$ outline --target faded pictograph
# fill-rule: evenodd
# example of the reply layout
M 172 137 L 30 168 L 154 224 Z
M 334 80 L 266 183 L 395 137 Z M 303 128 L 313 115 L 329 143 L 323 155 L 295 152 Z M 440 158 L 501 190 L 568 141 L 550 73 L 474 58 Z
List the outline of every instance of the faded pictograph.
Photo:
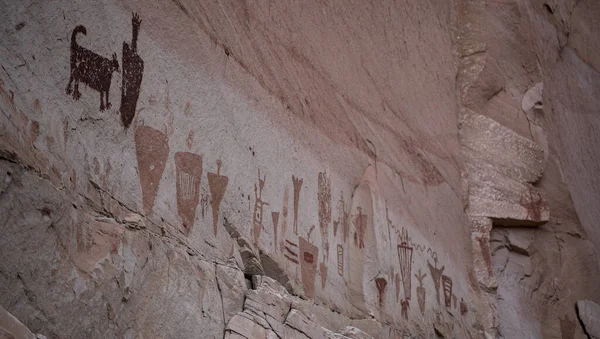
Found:
M 395 288 L 396 301 L 400 300 L 399 299 L 401 288 L 401 282 L 400 273 L 395 273 L 394 279 L 395 277 L 395 284 L 394 282 Z
M 318 208 L 319 226 L 321 234 L 322 244 L 325 256 L 325 258 L 329 258 L 329 224 L 331 221 L 331 185 L 330 180 L 325 171 L 318 174 L 318 188 L 317 192 L 318 202 Z
M 493 276 L 493 271 L 490 246 L 488 236 L 480 235 L 476 235 L 476 239 L 480 247 L 482 256 L 483 256 L 486 266 L 488 274 L 489 277 Z
M 253 217 L 254 243 L 257 247 L 258 245 L 261 232 L 264 228 L 263 219 L 263 211 L 264 205 L 270 205 L 262 200 L 262 192 L 264 188 L 266 180 L 266 173 L 262 180 L 258 169 L 258 185 L 254 183 L 254 190 L 255 200 Z
M 300 196 L 300 192 L 302 187 L 303 181 L 303 179 L 292 176 L 292 179 L 294 191 L 294 219 L 293 228 L 294 234 L 298 235 L 298 212 Z
M 299 247 L 301 259 L 300 263 L 301 271 L 301 278 L 306 298 L 312 299 L 314 295 L 314 286 L 315 282 L 318 253 L 318 247 L 310 243 L 310 234 L 314 228 L 314 224 L 310 230 L 306 239 L 299 237 Z
M 277 252 L 278 244 L 278 225 L 279 217 L 280 213 L 278 212 L 272 211 L 274 212 L 271 212 L 272 221 L 274 234 L 274 243 L 273 241 L 275 252 Z
M 407 230 L 403 228 L 400 235 L 398 235 L 398 243 L 397 248 L 401 275 L 404 289 L 404 293 L 405 299 L 411 300 L 411 278 L 412 260 L 413 248 L 409 245 L 410 241 Z
M 448 309 L 449 308 L 451 307 L 452 297 L 452 290 L 453 286 L 452 279 L 446 275 L 442 275 L 442 283 L 444 295 L 444 299 L 445 305 Z
M 384 277 L 379 277 L 375 279 L 375 282 L 378 293 L 378 301 L 379 307 L 383 307 L 384 305 L 384 300 L 385 290 L 387 286 L 387 281 Z
M 295 264 L 298 264 L 298 244 L 289 240 L 290 239 L 286 239 L 285 241 L 284 250 L 284 257 L 289 261 Z
M 344 249 L 342 245 L 338 243 L 337 248 L 337 265 L 339 277 L 344 275 Z
M 440 300 L 440 285 L 442 274 L 444 270 L 444 265 L 440 268 L 436 267 L 438 266 L 438 259 L 436 254 L 433 259 L 434 261 L 434 265 L 432 266 L 429 261 L 427 261 L 428 267 L 430 271 L 431 275 L 434 285 L 436 293 L 436 299 L 439 305 L 441 303 Z
M 228 184 L 228 177 L 220 174 L 222 164 L 222 160 L 217 160 L 217 173 L 209 172 L 207 174 L 208 181 L 211 198 L 210 203 L 212 212 L 213 220 L 213 227 L 214 235 L 217 236 L 217 228 L 220 206 L 222 200 Z
M 523 193 L 520 199 L 520 204 L 527 210 L 527 214 L 526 219 L 537 221 L 541 221 L 542 213 L 543 209 L 546 207 L 544 202 L 539 192 L 530 184 L 528 184 L 528 189 L 526 193 Z
M 196 154 L 187 152 L 178 152 L 175 154 L 176 174 L 176 185 L 177 207 L 177 211 L 183 222 L 183 233 L 188 235 L 194 224 L 197 206 L 200 200 L 200 184 L 203 168 L 202 157 Z
M 358 214 L 354 218 L 353 222 L 357 232 L 354 233 L 354 242 L 355 246 L 361 249 L 365 247 L 364 240 L 365 235 L 367 226 L 367 215 L 362 213 L 362 208 L 357 206 Z
M 142 197 L 144 209 L 147 213 L 151 211 L 158 191 L 158 187 L 165 167 L 169 152 L 168 139 L 167 134 L 147 126 L 139 126 L 135 131 L 134 139 L 136 148 L 136 155 L 142 193 Z
M 419 282 L 419 286 L 417 288 L 417 299 L 421 313 L 424 315 L 425 310 L 426 296 L 426 291 L 424 287 L 423 286 L 423 280 L 426 276 L 426 274 L 422 273 L 420 268 L 417 274 L 415 276 Z
M 125 128 L 129 127 L 135 115 L 137 102 L 139 97 L 140 90 L 144 67 L 144 63 L 137 51 L 137 43 L 140 26 L 142 22 L 137 14 L 133 12 L 132 19 L 132 36 L 131 47 L 124 41 L 122 53 L 123 72 L 121 94 L 121 101 L 120 110 L 121 120 Z
M 282 216 L 280 225 L 281 235 L 282 240 L 281 241 L 280 246 L 280 250 L 285 253 L 285 250 L 286 242 L 284 242 L 284 239 L 286 235 L 287 223 L 288 212 L 289 200 L 289 190 L 287 186 L 285 186 L 284 191 L 281 216 Z
M 79 100 L 81 96 L 79 89 L 79 83 L 81 82 L 100 93 L 100 110 L 103 111 L 112 107 L 109 99 L 109 95 L 112 77 L 112 73 L 119 70 L 119 65 L 116 53 L 113 53 L 112 59 L 106 58 L 79 45 L 76 40 L 78 34 L 87 35 L 87 30 L 83 25 L 79 25 L 74 28 L 71 35 L 70 76 L 66 91 L 67 95 L 72 95 L 73 99 Z
M 325 289 L 326 282 L 327 280 L 328 271 L 328 267 L 323 261 L 319 266 L 321 281 L 321 289 Z
M 201 193 L 200 206 L 201 204 L 201 214 L 202 218 L 204 218 L 207 210 L 208 208 L 209 198 L 208 194 L 204 193 Z
M 401 312 L 402 318 L 404 318 L 407 322 L 408 318 L 408 313 L 409 307 L 410 305 L 409 300 L 405 299 L 401 301 Z
M 467 305 L 463 299 L 464 298 L 461 298 L 460 305 L 460 312 L 462 316 L 466 315 L 468 313 L 468 309 Z
M 559 318 L 560 322 L 560 325 L 561 339 L 573 339 L 575 336 L 575 322 L 571 320 L 567 317 L 566 316 L 563 318 Z
M 334 236 L 337 236 L 338 229 L 341 227 L 343 238 L 344 243 L 348 243 L 347 242 L 349 235 L 349 212 L 346 208 L 345 202 L 343 196 L 343 190 L 340 194 L 340 198 L 337 203 L 337 207 L 338 216 L 337 220 L 333 221 Z

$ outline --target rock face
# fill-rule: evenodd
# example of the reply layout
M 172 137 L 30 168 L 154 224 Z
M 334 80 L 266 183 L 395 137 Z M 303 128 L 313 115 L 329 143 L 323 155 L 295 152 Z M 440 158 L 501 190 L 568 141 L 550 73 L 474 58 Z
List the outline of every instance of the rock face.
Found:
M 582 338 L 591 331 L 589 307 L 573 307 L 578 300 L 600 301 L 599 249 L 600 171 L 600 60 L 594 52 L 600 47 L 600 8 L 596 1 L 496 1 L 476 0 L 399 2 L 169 1 L 154 1 L 152 6 L 136 1 L 24 2 L 2 3 L 0 65 L 0 304 L 14 328 L 0 323 L 0 336 L 19 338 L 39 333 L 51 338 L 467 338 Z

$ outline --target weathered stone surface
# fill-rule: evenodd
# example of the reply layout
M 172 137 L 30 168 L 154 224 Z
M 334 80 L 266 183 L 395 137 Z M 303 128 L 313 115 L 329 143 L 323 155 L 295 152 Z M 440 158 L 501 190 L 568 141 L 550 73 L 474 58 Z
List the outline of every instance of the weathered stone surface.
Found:
M 15 317 L 4 309 L 5 308 L 0 307 L 0 338 L 7 339 L 35 339 L 38 337 L 33 333 Z
M 224 322 L 227 324 L 232 317 L 243 310 L 244 296 L 246 289 L 246 284 L 243 273 L 238 269 L 216 264 L 216 277 L 220 294 L 222 299 L 224 318 Z
M 487 168 L 518 182 L 533 182 L 539 179 L 544 169 L 544 158 L 542 149 L 532 141 L 521 136 L 510 129 L 481 114 L 471 113 L 465 113 L 460 121 L 461 127 L 461 140 L 465 155 L 469 161 L 480 167 Z
M 361 330 L 355 327 L 349 326 L 346 327 L 340 330 L 340 334 L 341 334 L 349 338 L 356 339 L 370 339 L 374 338 Z
M 135 1 L 24 1 L 2 2 L 0 26 L 0 304 L 32 330 L 55 338 L 207 338 L 344 337 L 331 331 L 351 326 L 374 338 L 421 337 L 477 338 L 482 337 L 580 338 L 584 335 L 572 305 L 578 300 L 600 300 L 598 260 L 600 207 L 599 66 L 600 8 L 594 0 L 418 1 L 410 4 L 391 1 L 304 2 L 156 1 L 150 7 Z
M 235 332 L 235 333 L 247 338 L 267 338 L 267 329 L 245 316 L 238 314 L 233 317 L 228 323 L 225 329 L 227 331 Z
M 585 333 L 593 339 L 600 338 L 600 305 L 592 301 L 588 300 L 581 300 L 577 302 L 577 314 L 579 319 L 582 323 L 585 329 Z

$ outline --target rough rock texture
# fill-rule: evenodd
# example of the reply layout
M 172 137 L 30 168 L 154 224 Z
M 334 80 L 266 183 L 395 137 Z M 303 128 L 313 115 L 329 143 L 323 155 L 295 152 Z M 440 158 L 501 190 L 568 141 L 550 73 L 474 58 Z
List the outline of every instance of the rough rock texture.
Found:
M 33 331 L 54 338 L 495 338 L 580 338 L 585 335 L 574 306 L 578 300 L 600 301 L 599 249 L 600 191 L 599 80 L 597 55 L 600 9 L 595 1 L 456 0 L 394 1 L 154 1 L 0 1 L 0 112 L 0 305 Z
M 583 325 L 585 333 L 591 338 L 600 338 L 600 305 L 588 300 L 581 300 L 577 302 L 577 312 L 579 319 Z
M 0 338 L 5 339 L 45 339 L 46 337 L 42 335 L 37 335 L 33 334 L 30 330 L 11 314 L 4 309 L 5 308 L 0 307 Z

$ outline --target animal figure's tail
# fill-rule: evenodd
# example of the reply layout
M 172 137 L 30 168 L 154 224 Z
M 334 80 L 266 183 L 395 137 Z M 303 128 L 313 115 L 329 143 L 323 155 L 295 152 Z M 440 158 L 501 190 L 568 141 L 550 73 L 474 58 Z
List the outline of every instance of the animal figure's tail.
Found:
M 75 47 L 77 45 L 76 38 L 77 34 L 81 33 L 85 35 L 87 35 L 87 33 L 86 29 L 83 25 L 79 25 L 75 27 L 72 33 L 71 42 L 71 47 Z

